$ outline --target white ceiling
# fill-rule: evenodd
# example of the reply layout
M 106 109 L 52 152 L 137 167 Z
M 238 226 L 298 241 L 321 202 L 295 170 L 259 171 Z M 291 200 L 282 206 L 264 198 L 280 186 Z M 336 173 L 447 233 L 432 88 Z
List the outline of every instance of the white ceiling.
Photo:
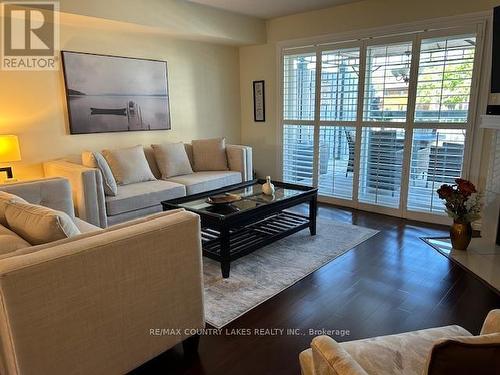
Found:
M 186 0 L 191 2 L 209 6 L 245 15 L 266 19 L 278 17 L 318 9 L 359 1 L 361 0 Z

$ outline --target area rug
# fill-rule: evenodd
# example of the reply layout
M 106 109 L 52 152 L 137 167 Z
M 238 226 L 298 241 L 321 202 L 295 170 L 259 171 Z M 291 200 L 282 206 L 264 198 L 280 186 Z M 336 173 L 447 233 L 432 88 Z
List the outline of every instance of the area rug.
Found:
M 319 268 L 375 235 L 378 231 L 366 228 L 324 219 L 317 219 L 317 236 L 310 236 L 309 231 L 305 230 L 271 244 L 231 263 L 231 270 L 229 279 L 222 279 L 219 263 L 204 257 L 205 311 L 206 322 L 217 328 L 221 328 L 245 313 L 279 293 Z

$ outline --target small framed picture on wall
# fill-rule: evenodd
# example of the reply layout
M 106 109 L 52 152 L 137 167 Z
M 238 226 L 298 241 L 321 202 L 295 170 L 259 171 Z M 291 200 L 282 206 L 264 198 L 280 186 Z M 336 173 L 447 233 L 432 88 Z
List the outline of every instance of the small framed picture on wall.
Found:
M 265 83 L 263 79 L 258 81 L 253 81 L 253 90 L 254 112 L 254 122 L 265 122 Z

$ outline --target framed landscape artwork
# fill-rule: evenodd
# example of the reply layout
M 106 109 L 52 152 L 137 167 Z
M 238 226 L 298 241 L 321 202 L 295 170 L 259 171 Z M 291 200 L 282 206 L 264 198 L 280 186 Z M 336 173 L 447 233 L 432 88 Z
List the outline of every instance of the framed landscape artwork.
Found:
M 70 130 L 71 134 L 156 130 L 171 130 L 169 103 L 167 63 L 162 61 L 66 51 L 62 51 L 62 56 Z

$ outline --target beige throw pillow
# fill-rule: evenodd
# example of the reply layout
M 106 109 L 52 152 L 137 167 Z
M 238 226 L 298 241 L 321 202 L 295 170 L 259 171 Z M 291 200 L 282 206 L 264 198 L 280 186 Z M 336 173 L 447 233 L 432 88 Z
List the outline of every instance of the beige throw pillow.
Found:
M 103 177 L 103 181 L 104 189 L 105 194 L 109 196 L 116 196 L 117 192 L 117 185 L 115 179 L 109 166 L 102 154 L 98 152 L 84 151 L 82 154 L 82 163 L 85 167 L 96 168 L 100 170 Z
M 32 245 L 42 244 L 74 236 L 80 234 L 80 232 L 70 217 L 64 212 L 51 209 L 47 207 L 27 203 L 9 202 L 6 208 L 5 215 L 9 228 Z
M 214 138 L 216 139 L 193 140 L 192 143 L 193 148 L 194 170 L 197 171 L 219 171 L 228 170 L 225 142 L 225 138 Z
M 106 160 L 118 185 L 124 185 L 147 181 L 156 180 L 150 169 L 149 165 L 146 159 L 143 146 L 139 145 L 134 147 L 112 150 L 103 150 L 102 153 Z
M 172 177 L 180 175 L 184 175 L 193 173 L 185 148 L 184 144 L 182 142 L 178 143 L 152 144 L 151 146 L 154 151 L 156 162 L 161 173 L 162 179 L 166 179 Z
M 7 226 L 7 222 L 5 216 L 5 211 L 6 209 L 7 203 L 12 202 L 16 202 L 27 203 L 25 200 L 15 195 L 2 191 L 0 191 L 0 225 Z

